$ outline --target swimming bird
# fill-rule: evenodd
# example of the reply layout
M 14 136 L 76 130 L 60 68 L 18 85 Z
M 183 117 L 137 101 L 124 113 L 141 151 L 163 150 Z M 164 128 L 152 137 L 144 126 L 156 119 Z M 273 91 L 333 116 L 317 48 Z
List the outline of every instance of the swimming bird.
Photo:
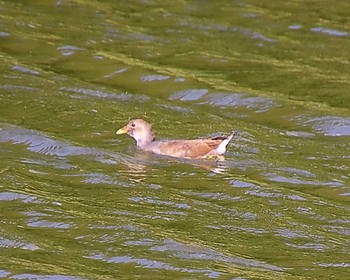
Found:
M 208 158 L 223 155 L 226 151 L 226 147 L 236 132 L 232 132 L 229 136 L 220 136 L 212 138 L 187 140 L 172 140 L 156 141 L 150 124 L 142 119 L 135 119 L 130 121 L 127 125 L 117 131 L 116 134 L 128 134 L 136 140 L 137 146 L 142 150 L 153 152 L 153 153 L 163 155 L 180 158 L 196 159 L 203 158 Z

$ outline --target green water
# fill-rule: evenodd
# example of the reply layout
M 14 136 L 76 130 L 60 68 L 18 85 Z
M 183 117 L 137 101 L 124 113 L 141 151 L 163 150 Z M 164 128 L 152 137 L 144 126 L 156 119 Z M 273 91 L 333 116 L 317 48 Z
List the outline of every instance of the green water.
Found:
M 14 279 L 347 279 L 350 266 L 350 171 L 350 72 L 349 61 L 350 45 L 349 2 L 345 1 L 145 1 L 0 1 L 0 277 Z M 165 158 L 138 152 L 131 137 L 115 135 L 115 131 L 137 116 L 149 120 L 159 139 L 210 137 L 237 131 L 238 135 L 229 146 L 224 161 L 188 161 Z

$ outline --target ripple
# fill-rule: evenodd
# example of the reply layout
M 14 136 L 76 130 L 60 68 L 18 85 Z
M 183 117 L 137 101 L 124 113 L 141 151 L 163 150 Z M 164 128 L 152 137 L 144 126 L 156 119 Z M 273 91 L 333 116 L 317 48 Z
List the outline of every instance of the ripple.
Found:
M 270 198 L 278 198 L 282 197 L 282 194 L 274 193 L 266 190 L 264 191 L 261 187 L 260 189 L 248 190 L 244 193 L 251 195 L 259 197 Z
M 238 196 L 234 196 L 234 197 L 221 193 L 210 193 L 198 192 L 184 191 L 186 192 L 182 192 L 187 195 L 194 196 L 201 198 L 208 198 L 214 200 L 222 200 L 237 201 L 242 200 L 242 197 Z
M 63 56 L 70 56 L 79 51 L 83 51 L 84 49 L 82 48 L 70 45 L 63 45 L 65 46 L 58 47 L 57 50 L 60 51 Z
M 185 203 L 177 203 L 168 201 L 164 201 L 159 199 L 155 199 L 148 197 L 145 198 L 141 197 L 130 197 L 129 199 L 135 202 L 145 202 L 150 204 L 154 204 L 161 205 L 172 206 L 181 209 L 189 209 L 192 207 Z
M 133 187 L 133 185 L 128 183 L 122 182 L 118 180 L 116 180 L 107 175 L 100 173 L 91 173 L 87 174 L 77 174 L 73 176 L 83 176 L 86 178 L 82 181 L 85 183 L 92 184 L 105 184 L 119 186 L 129 188 L 129 187 Z
M 206 94 L 209 91 L 206 89 L 187 89 L 189 90 L 180 91 L 176 92 L 169 97 L 170 100 L 174 100 L 179 99 L 182 101 L 192 101 L 197 100 Z
M 255 235 L 260 235 L 268 233 L 267 231 L 261 228 L 244 227 L 238 226 L 231 226 L 223 225 L 222 228 L 228 229 L 233 232 L 237 232 L 241 231 L 247 233 L 253 233 Z
M 11 276 L 11 279 L 28 279 L 45 280 L 82 280 L 83 278 L 73 276 L 59 275 L 45 275 L 27 274 L 21 274 L 17 275 Z
M 47 228 L 64 229 L 68 229 L 72 226 L 70 225 L 65 223 L 59 222 L 55 222 L 44 220 L 38 220 L 38 218 L 37 217 L 29 219 L 27 225 L 31 227 L 42 228 Z
M 70 170 L 74 168 L 75 167 L 66 160 L 62 158 L 61 158 L 58 160 L 56 160 L 52 158 L 50 158 L 50 160 L 29 159 L 25 159 L 21 160 L 22 163 L 34 165 L 45 166 L 50 166 L 54 167 L 58 169 L 66 170 Z M 40 174 L 41 171 L 33 170 L 32 170 L 32 172 L 36 172 Z
M 287 194 L 287 198 L 291 200 L 298 201 L 307 201 L 307 199 L 302 197 L 298 195 L 292 194 L 288 195 Z
M 21 200 L 25 203 L 30 203 L 36 200 L 38 198 L 22 194 L 10 192 L 1 192 L 0 195 L 0 201 L 6 201 Z
M 210 25 L 197 25 L 191 24 L 192 27 L 202 30 L 206 30 L 206 31 L 210 30 L 214 30 L 222 32 L 231 32 L 238 33 L 242 34 L 242 35 L 252 39 L 264 41 L 270 43 L 274 43 L 278 41 L 276 40 L 268 37 L 259 32 L 250 29 L 237 26 L 228 27 L 223 25 L 218 24 Z
M 14 70 L 19 71 L 26 74 L 39 75 L 39 72 L 35 70 L 32 70 L 26 67 L 18 65 L 13 66 L 11 69 Z
M 324 251 L 328 249 L 328 246 L 318 243 L 307 243 L 300 245 L 288 243 L 285 244 L 294 248 L 301 249 L 312 249 L 316 251 Z
M 327 136 L 350 136 L 350 118 L 331 116 L 326 116 L 322 117 L 318 117 L 310 119 L 306 121 L 305 120 L 305 124 L 312 124 L 313 128 L 317 131 L 322 133 Z
M 2 89 L 14 91 L 28 91 L 35 92 L 39 90 L 39 88 L 29 87 L 30 86 L 14 85 L 0 85 L 0 89 Z
M 349 33 L 347 32 L 340 31 L 332 29 L 330 29 L 322 27 L 313 27 L 315 28 L 311 28 L 310 31 L 315 32 L 321 33 L 333 36 L 344 37 L 350 36 L 349 35 Z
M 70 87 L 71 88 L 66 87 L 62 87 L 59 89 L 63 91 L 77 93 L 85 95 L 92 96 L 105 99 L 109 99 L 123 101 L 127 101 L 134 100 L 142 102 L 147 101 L 151 98 L 145 95 L 139 95 L 128 93 L 129 92 L 119 94 L 98 90 L 94 90 L 82 88 Z
M 19 127 L 12 125 L 8 125 L 1 127 L 0 123 L 0 142 L 11 142 L 14 144 L 20 144 L 27 145 L 29 151 L 46 155 L 57 156 L 59 161 L 50 159 L 42 161 L 34 161 L 34 164 L 42 164 L 61 169 L 70 169 L 74 167 L 68 163 L 66 157 L 73 156 L 92 156 L 95 160 L 104 164 L 113 165 L 124 159 L 116 153 L 112 153 L 87 147 L 81 147 L 72 145 L 68 142 L 61 141 L 50 139 L 50 137 L 40 132 Z M 32 163 L 32 160 L 27 161 Z
M 122 68 L 120 69 L 115 71 L 110 74 L 105 75 L 104 77 L 106 78 L 110 78 L 116 75 L 116 74 L 120 74 L 125 72 L 128 71 L 128 68 Z
M 301 169 L 289 167 L 280 167 L 282 168 L 277 168 L 277 170 L 283 171 L 293 175 L 298 175 L 310 178 L 316 178 L 316 175 L 308 171 Z
M 271 99 L 262 97 L 250 97 L 245 94 L 241 93 L 214 93 L 216 94 L 211 94 L 207 96 L 205 103 L 216 106 L 233 107 L 244 107 L 248 109 L 258 109 L 257 112 L 263 112 L 277 105 L 275 101 Z
M 209 248 L 201 247 L 200 246 L 184 244 L 170 239 L 166 239 L 168 240 L 164 240 L 164 244 L 159 246 L 154 246 L 149 249 L 162 252 L 167 251 L 173 252 L 174 256 L 178 257 L 182 259 L 191 260 L 214 260 L 220 262 L 232 263 L 243 266 L 250 267 L 257 267 L 275 271 L 283 271 L 283 269 L 276 266 L 249 259 L 238 257 L 227 256 L 222 253 Z
M 39 247 L 35 245 L 30 243 L 26 243 L 22 241 L 14 240 L 7 239 L 3 237 L 0 237 L 0 248 L 18 248 L 26 250 L 33 251 L 40 249 Z
M 346 268 L 346 267 L 350 267 L 350 263 L 349 263 L 343 262 L 345 263 L 319 263 L 319 266 L 324 267 L 337 267 L 337 268 L 341 267 Z
M 296 178 L 279 175 L 275 173 L 265 173 L 264 175 L 270 180 L 276 182 L 284 183 L 288 183 L 298 185 L 309 185 L 322 186 L 339 187 L 343 186 L 343 184 L 339 182 L 329 181 L 331 182 L 313 181 L 302 179 Z
M 343 235 L 348 238 L 350 238 L 350 227 L 332 226 L 324 226 L 323 228 L 328 231 L 331 232 Z
M 160 75 L 145 75 L 140 77 L 141 80 L 147 82 L 157 81 L 161 81 L 166 80 L 170 78 L 170 76 Z
M 186 108 L 178 106 L 167 105 L 163 104 L 156 104 L 160 107 L 166 108 L 168 109 L 182 113 L 191 113 L 193 110 L 190 108 Z
M 282 135 L 293 136 L 291 137 L 306 138 L 311 138 L 315 136 L 315 135 L 316 134 L 307 132 L 299 131 L 284 131 L 286 132 L 281 132 Z
M 276 235 L 287 238 L 291 239 L 298 238 L 307 238 L 310 236 L 306 233 L 301 231 L 285 229 L 276 229 Z
M 31 151 L 48 155 L 56 155 L 62 157 L 70 155 L 84 155 L 88 154 L 95 153 L 92 149 L 73 146 L 63 142 L 50 139 L 48 136 L 39 132 L 32 130 L 21 128 L 14 126 L 10 125 L 3 128 L 0 135 L 0 142 L 12 142 L 15 144 L 24 144 L 30 146 L 27 148 Z
M 121 256 L 107 257 L 101 254 L 97 255 L 93 255 L 88 257 L 88 258 L 106 261 L 106 262 L 111 263 L 119 263 L 128 264 L 133 263 L 145 268 L 156 269 L 163 269 L 171 271 L 178 271 L 190 273 L 204 273 L 207 277 L 211 278 L 215 278 L 219 277 L 222 273 L 206 269 L 193 269 L 176 267 L 164 262 L 159 261 L 155 260 L 151 260 L 144 258 L 136 258 L 129 256 Z
M 0 269 L 0 277 L 3 278 L 4 278 L 11 274 L 11 273 L 4 270 Z
M 5 37 L 9 37 L 10 35 L 10 33 L 2 31 L 0 33 L 0 37 L 5 38 Z
M 292 25 L 288 26 L 289 29 L 294 30 L 298 30 L 302 28 L 302 27 L 303 26 L 299 25 L 295 24 L 297 25 Z
M 253 188 L 258 186 L 252 183 L 238 180 L 232 180 L 231 183 L 233 187 L 240 188 Z

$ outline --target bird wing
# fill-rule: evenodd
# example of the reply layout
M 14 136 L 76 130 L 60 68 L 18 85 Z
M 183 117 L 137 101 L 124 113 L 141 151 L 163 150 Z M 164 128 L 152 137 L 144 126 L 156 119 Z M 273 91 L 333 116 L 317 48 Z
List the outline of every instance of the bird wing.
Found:
M 205 156 L 212 151 L 218 148 L 219 146 L 227 137 L 216 137 L 218 138 L 208 139 L 184 140 L 157 142 L 154 152 L 161 154 L 166 155 L 177 157 L 190 158 L 199 158 Z

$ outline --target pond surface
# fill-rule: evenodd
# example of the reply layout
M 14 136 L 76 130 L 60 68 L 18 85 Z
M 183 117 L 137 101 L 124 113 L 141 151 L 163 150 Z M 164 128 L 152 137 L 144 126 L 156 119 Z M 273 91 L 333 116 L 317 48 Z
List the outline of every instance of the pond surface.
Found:
M 350 268 L 350 65 L 349 61 L 350 45 L 349 1 L 129 1 L 0 1 L 0 206 L 1 210 L 0 251 L 0 277 L 15 279 L 347 279 Z M 237 135 L 229 145 L 224 161 L 207 160 L 199 161 L 180 160 L 141 153 L 137 150 L 133 138 L 114 134 L 132 118 L 143 118 L 152 123 L 158 139 L 186 139 L 210 137 L 237 131 Z

